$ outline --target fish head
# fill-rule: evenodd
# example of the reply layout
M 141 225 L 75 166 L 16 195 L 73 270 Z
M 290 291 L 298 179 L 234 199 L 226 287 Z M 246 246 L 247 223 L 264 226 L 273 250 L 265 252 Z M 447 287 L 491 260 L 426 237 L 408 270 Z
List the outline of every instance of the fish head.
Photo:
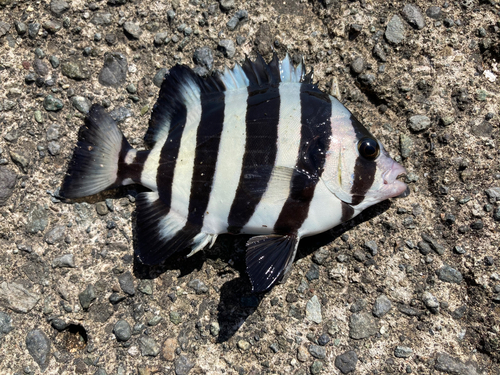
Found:
M 353 207 L 356 213 L 360 212 L 370 206 L 389 198 L 407 196 L 409 192 L 408 186 L 397 178 L 406 173 L 405 168 L 394 160 L 390 156 L 381 143 L 349 113 L 350 117 L 332 119 L 332 125 L 333 129 L 322 178 L 329 190 L 339 199 Z

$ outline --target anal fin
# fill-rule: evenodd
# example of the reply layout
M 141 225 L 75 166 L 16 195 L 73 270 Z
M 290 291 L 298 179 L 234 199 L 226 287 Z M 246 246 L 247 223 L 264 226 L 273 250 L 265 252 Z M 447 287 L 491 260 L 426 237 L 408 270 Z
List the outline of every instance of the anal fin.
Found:
M 247 243 L 246 264 L 247 270 L 252 286 L 253 292 L 263 292 L 271 288 L 277 282 L 281 281 L 290 268 L 295 257 L 299 240 L 296 235 L 280 235 L 272 234 L 252 237 Z
M 136 198 L 137 215 L 136 226 L 137 242 L 136 253 L 143 264 L 154 265 L 159 264 L 175 253 L 193 245 L 193 241 L 200 233 L 199 229 L 195 226 L 186 221 L 187 219 L 173 211 L 162 201 L 157 192 L 141 192 Z M 198 245 L 199 241 L 195 241 L 194 245 Z

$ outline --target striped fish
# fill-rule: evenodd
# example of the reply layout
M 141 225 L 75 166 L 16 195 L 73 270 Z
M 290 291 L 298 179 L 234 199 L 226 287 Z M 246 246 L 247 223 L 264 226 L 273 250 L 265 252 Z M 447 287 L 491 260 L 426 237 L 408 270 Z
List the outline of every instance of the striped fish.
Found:
M 352 218 L 366 208 L 385 199 L 398 196 L 407 191 L 407 186 L 396 178 L 405 172 L 404 168 L 393 160 L 370 132 L 360 124 L 338 100 L 321 91 L 312 82 L 312 71 L 307 75 L 303 63 L 295 67 L 287 57 L 279 61 L 276 54 L 268 65 L 260 56 L 254 61 L 247 59 L 242 66 L 238 65 L 222 74 L 203 79 L 186 66 L 176 65 L 165 77 L 144 138 L 149 150 L 136 150 L 131 147 L 114 121 L 100 105 L 92 105 L 85 124 L 80 130 L 78 142 L 60 193 L 65 198 L 83 197 L 123 185 L 139 184 L 151 190 L 137 195 L 136 253 L 142 262 L 149 265 L 159 264 L 173 254 L 186 248 L 191 248 L 190 255 L 214 243 L 218 235 L 224 233 L 256 235 L 247 242 L 247 272 L 255 292 L 267 291 L 290 270 L 300 238 L 323 232 Z

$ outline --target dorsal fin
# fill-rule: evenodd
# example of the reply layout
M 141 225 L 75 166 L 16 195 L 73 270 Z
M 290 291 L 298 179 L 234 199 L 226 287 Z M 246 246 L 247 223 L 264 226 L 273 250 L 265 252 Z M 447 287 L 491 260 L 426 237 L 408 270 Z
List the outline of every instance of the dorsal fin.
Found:
M 312 83 L 312 71 L 306 75 L 303 61 L 295 68 L 288 55 L 280 62 L 275 52 L 270 63 L 266 63 L 259 53 L 255 61 L 250 60 L 248 56 L 242 66 L 236 64 L 233 69 L 226 68 L 222 74 L 214 74 L 206 78 L 199 77 L 190 67 L 183 65 L 176 65 L 166 74 L 160 90 L 158 99 L 153 108 L 148 130 L 145 136 L 145 143 L 152 148 L 156 142 L 168 136 L 171 121 L 189 99 L 190 93 L 198 92 L 202 95 L 217 92 L 244 89 L 250 86 L 272 85 L 280 82 L 301 83 Z

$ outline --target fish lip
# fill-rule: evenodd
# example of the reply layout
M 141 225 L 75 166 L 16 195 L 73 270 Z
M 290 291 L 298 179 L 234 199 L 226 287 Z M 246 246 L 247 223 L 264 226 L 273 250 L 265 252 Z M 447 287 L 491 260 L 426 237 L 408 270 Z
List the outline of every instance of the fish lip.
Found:
M 407 173 L 406 169 L 397 162 L 393 161 L 391 168 L 384 172 L 382 176 L 384 184 L 384 190 L 386 190 L 388 194 L 388 198 L 392 198 L 402 196 L 407 196 L 409 192 L 407 184 L 397 179 L 398 177 Z

